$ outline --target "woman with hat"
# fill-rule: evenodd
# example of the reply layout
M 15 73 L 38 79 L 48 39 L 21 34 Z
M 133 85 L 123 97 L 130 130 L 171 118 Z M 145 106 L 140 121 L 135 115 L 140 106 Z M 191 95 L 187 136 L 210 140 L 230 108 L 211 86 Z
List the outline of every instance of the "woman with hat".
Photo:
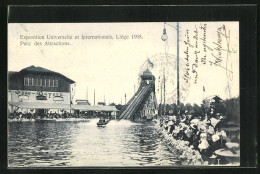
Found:
M 190 145 L 194 145 L 193 146 L 195 150 L 198 150 L 199 140 L 200 135 L 200 131 L 198 130 L 198 126 L 194 124 L 191 124 L 190 127 L 192 131 L 191 136 L 189 139 Z
M 208 151 L 209 145 L 208 141 L 207 140 L 207 133 L 203 132 L 202 134 L 201 132 L 200 138 L 200 142 L 199 140 L 200 144 L 199 143 L 198 147 L 200 150 L 202 157 L 202 158 L 204 161 L 208 161 L 209 155 L 210 157 L 210 152 Z

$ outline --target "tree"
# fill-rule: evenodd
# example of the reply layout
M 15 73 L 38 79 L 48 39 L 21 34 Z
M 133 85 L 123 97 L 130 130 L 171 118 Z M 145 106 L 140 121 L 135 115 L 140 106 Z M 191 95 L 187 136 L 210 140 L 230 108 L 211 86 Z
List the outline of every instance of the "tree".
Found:
M 191 114 L 192 109 L 192 105 L 189 103 L 188 102 L 185 106 L 185 112 L 186 110 L 188 114 Z
M 202 112 L 203 114 L 202 109 L 199 105 L 195 104 L 194 103 L 192 113 L 194 117 L 202 116 Z
M 231 99 L 231 85 L 230 80 L 228 80 L 226 85 L 225 90 L 226 94 L 230 97 L 228 98 Z
M 180 103 L 179 108 L 179 110 L 181 115 L 185 113 L 185 107 L 183 103 Z
M 236 98 L 228 99 L 223 102 L 225 105 L 227 119 L 225 120 L 233 122 L 237 124 L 239 124 L 240 120 L 240 108 L 239 97 Z

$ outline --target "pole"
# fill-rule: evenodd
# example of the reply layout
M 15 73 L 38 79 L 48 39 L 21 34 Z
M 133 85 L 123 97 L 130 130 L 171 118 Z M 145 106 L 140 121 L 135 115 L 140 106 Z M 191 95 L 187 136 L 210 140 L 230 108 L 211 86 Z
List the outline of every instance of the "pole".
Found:
M 95 88 L 94 90 L 94 106 L 95 104 Z
M 162 116 L 162 82 L 161 84 L 161 91 L 160 89 L 161 93 L 160 102 L 161 103 L 160 110 L 160 116 Z
M 87 86 L 86 93 L 86 100 L 88 100 L 88 88 Z
M 179 111 L 180 100 L 179 85 L 179 22 L 177 22 L 177 101 L 178 115 L 180 114 Z
M 164 91 L 164 111 L 163 115 L 165 116 L 166 107 L 165 103 L 166 104 L 165 91 L 165 68 L 164 66 L 164 70 L 163 74 L 164 72 L 163 76 L 163 80 L 164 84 L 163 83 L 164 87 L 163 85 Z
M 71 96 L 72 98 L 71 94 L 72 90 L 71 85 L 70 83 L 70 110 L 71 108 Z

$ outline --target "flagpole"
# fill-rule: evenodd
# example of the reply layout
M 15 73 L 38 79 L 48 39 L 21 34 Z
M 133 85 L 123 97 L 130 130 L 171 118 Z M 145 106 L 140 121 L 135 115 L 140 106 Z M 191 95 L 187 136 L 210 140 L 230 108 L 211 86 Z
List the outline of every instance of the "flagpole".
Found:
M 180 99 L 179 86 L 179 22 L 177 22 L 177 100 L 178 112 L 178 116 L 180 113 L 179 114 L 180 110 L 179 112 Z
M 205 100 L 204 95 L 205 89 L 203 85 L 203 102 Z
M 205 116 L 205 107 L 204 103 L 205 99 L 204 92 L 205 94 L 205 87 L 203 85 L 203 100 L 202 101 L 204 113 Z
M 165 90 L 166 92 L 165 86 L 166 88 L 165 83 L 165 69 L 164 67 L 164 71 L 163 74 L 164 72 L 163 77 L 164 85 L 163 83 L 164 87 L 163 85 L 164 91 L 164 111 L 163 115 L 165 116 L 166 106 L 166 101 Z

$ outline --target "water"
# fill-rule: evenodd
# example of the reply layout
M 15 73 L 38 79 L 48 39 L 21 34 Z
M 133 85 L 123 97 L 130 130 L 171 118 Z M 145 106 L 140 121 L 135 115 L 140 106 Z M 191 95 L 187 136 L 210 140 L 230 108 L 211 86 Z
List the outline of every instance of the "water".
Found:
M 112 166 L 124 167 L 125 166 L 174 166 L 178 161 L 173 153 L 169 151 L 162 136 L 153 123 L 135 123 L 125 120 L 119 121 L 113 120 L 105 127 L 96 127 L 97 119 L 93 119 L 88 122 L 29 122 L 9 122 L 9 128 L 8 151 L 8 157 L 9 167 L 81 167 Z

